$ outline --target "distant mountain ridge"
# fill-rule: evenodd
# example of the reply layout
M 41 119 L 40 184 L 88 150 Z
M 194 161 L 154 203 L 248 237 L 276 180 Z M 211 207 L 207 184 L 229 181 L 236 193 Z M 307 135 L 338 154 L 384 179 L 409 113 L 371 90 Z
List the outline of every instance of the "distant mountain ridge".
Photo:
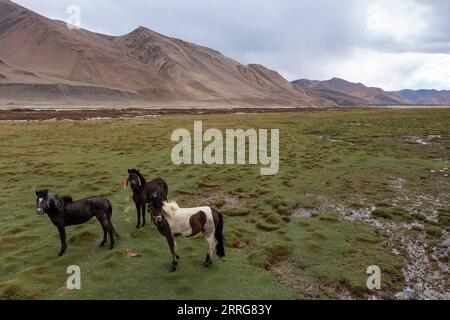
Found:
M 354 83 L 338 78 L 334 78 L 330 80 L 320 81 L 302 79 L 291 82 L 295 85 L 306 90 L 311 90 L 321 96 L 333 101 L 339 105 L 343 106 L 374 105 L 450 105 L 450 91 L 424 90 L 412 90 L 390 91 L 385 91 L 379 88 L 368 87 L 360 83 Z
M 361 104 L 368 105 L 382 105 L 405 104 L 410 104 L 409 100 L 401 96 L 388 92 L 386 92 L 379 88 L 375 88 L 367 87 L 360 83 L 354 83 L 338 78 L 334 78 L 326 81 L 314 81 L 303 79 L 295 81 L 292 83 L 304 89 L 311 90 L 320 94 L 328 93 L 328 98 L 334 101 L 340 105 L 346 105 L 339 99 L 345 99 L 348 105 L 357 105 Z
M 399 91 L 392 92 L 409 100 L 415 104 L 424 105 L 450 105 L 450 90 L 440 90 L 442 91 L 434 90 L 423 90 L 425 89 L 418 90 L 414 90 L 407 89 Z

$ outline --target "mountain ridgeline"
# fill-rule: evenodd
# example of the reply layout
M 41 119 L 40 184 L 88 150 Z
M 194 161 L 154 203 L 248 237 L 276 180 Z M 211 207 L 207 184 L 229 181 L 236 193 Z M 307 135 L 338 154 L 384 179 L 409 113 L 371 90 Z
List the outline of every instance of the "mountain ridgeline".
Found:
M 132 106 L 243 106 L 274 107 L 280 106 L 311 107 L 423 104 L 450 104 L 450 92 L 426 91 L 411 91 L 387 92 L 377 88 L 370 88 L 338 79 L 323 81 L 300 80 L 290 83 L 277 72 L 257 64 L 244 65 L 212 49 L 181 40 L 168 37 L 143 27 L 121 36 L 111 36 L 92 32 L 82 29 L 69 29 L 64 22 L 49 19 L 7 0 L 0 0 L 0 106 L 11 105 L 60 105 L 93 106 L 97 105 Z
M 377 105 L 381 106 L 398 105 L 450 105 L 450 91 L 424 90 L 417 90 L 385 91 L 379 88 L 368 87 L 360 83 L 354 83 L 338 78 L 324 81 L 315 81 L 304 79 L 291 82 L 302 89 L 315 92 L 318 95 L 328 99 L 341 106 L 364 106 Z
M 276 72 L 257 64 L 244 65 L 214 50 L 181 40 L 167 37 L 143 27 L 121 36 L 110 36 L 91 32 L 82 29 L 70 30 L 63 22 L 51 20 L 7 0 L 0 0 L 0 102 L 14 101 L 21 99 L 31 103 L 56 101 L 62 103 L 100 103 L 104 102 L 125 103 L 185 104 L 252 105 L 325 106 L 333 103 L 292 84 Z

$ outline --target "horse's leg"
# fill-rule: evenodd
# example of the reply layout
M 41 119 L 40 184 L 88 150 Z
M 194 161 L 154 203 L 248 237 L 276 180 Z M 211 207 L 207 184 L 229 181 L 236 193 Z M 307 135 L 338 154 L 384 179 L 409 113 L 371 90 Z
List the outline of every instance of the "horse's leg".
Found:
M 166 220 L 163 224 L 158 226 L 159 232 L 165 236 L 171 252 L 172 256 L 172 265 L 170 270 L 171 272 L 175 272 L 177 268 L 179 256 L 176 253 L 176 246 L 174 237 L 171 231 L 170 225 L 169 225 L 167 221 Z
M 175 255 L 178 261 L 180 258 L 181 257 L 177 254 L 178 250 L 176 241 L 174 238 L 174 245 Z
M 143 221 L 142 226 L 143 228 L 146 224 L 146 205 L 144 204 L 142 204 L 142 215 Z
M 141 214 L 141 205 L 137 203 L 136 202 L 137 216 L 137 221 L 138 219 L 136 227 L 138 229 L 140 228 Z
M 107 240 L 107 230 L 106 225 L 105 227 L 102 223 L 103 235 L 104 233 L 103 239 L 100 245 L 100 247 L 102 247 L 106 244 Z
M 114 247 L 115 242 L 114 237 L 114 229 L 112 224 L 110 220 L 107 220 L 107 230 L 109 234 L 110 240 L 110 249 L 112 250 Z
M 171 251 L 172 257 L 172 265 L 170 270 L 171 272 L 175 272 L 177 268 L 179 256 L 176 254 L 175 243 L 174 238 L 172 234 L 168 235 L 167 234 L 166 238 L 168 242 Z
M 61 250 L 59 254 L 60 257 L 64 255 L 64 254 L 67 249 L 66 237 L 65 228 L 63 225 L 62 227 L 58 227 L 59 235 L 60 235 L 61 245 Z
M 206 234 L 205 237 L 207 241 L 209 246 L 209 250 L 206 256 L 206 258 L 204 264 L 205 267 L 210 267 L 212 264 L 212 256 L 213 256 L 215 252 L 215 248 L 216 242 L 214 233 L 213 233 L 207 236 Z
M 104 247 L 107 241 L 108 223 L 108 218 L 102 215 L 95 215 L 102 228 L 103 232 L 103 239 L 101 243 L 100 242 L 100 247 Z

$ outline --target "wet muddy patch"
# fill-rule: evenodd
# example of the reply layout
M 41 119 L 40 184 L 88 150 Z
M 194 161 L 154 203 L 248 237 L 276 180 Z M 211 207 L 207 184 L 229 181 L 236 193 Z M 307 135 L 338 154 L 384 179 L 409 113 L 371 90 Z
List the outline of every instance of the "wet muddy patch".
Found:
M 441 227 L 433 227 L 440 232 L 435 234 L 431 233 L 433 225 L 437 223 L 438 217 L 438 210 L 429 210 L 427 215 L 423 214 L 419 215 L 417 208 L 425 206 L 432 209 L 436 203 L 442 203 L 442 200 L 429 196 L 422 195 L 416 196 L 409 194 L 405 186 L 407 180 L 399 179 L 392 182 L 398 192 L 393 202 L 408 199 L 410 203 L 409 209 L 390 207 L 385 212 L 401 212 L 401 217 L 381 216 L 377 213 L 381 209 L 386 209 L 385 205 L 379 206 L 374 205 L 358 208 L 352 208 L 345 205 L 328 201 L 321 206 L 339 212 L 341 219 L 355 223 L 365 224 L 377 228 L 379 235 L 386 239 L 382 244 L 405 262 L 403 272 L 406 284 L 405 288 L 396 294 L 397 299 L 450 299 L 450 272 L 449 265 L 450 243 L 450 233 Z M 406 213 L 410 215 L 405 218 Z
M 440 135 L 426 135 L 422 136 L 408 136 L 404 137 L 404 140 L 408 143 L 412 144 L 427 145 L 435 144 L 439 142 L 439 140 L 443 137 Z

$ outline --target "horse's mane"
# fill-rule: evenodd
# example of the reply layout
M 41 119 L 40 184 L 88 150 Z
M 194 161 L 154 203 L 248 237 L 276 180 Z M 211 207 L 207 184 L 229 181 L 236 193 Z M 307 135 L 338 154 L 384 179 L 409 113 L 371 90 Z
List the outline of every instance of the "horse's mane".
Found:
M 59 199 L 61 200 L 65 203 L 69 203 L 73 202 L 73 200 L 71 196 L 70 196 L 64 195 L 66 196 L 63 196 Z
M 73 201 L 72 197 L 67 195 L 60 197 L 56 194 L 49 193 L 49 198 L 52 202 L 53 200 L 54 205 L 59 208 L 65 204 L 70 203 L 74 202 Z
M 137 175 L 140 180 L 141 184 L 141 186 L 144 186 L 146 184 L 146 180 L 140 172 L 136 172 Z
M 65 203 L 69 203 L 73 202 L 73 201 L 72 197 L 67 195 L 61 196 L 61 197 L 56 194 L 50 194 L 50 198 L 51 196 L 54 200 L 62 202 L 65 204 Z
M 174 201 L 164 201 L 163 204 L 163 211 L 167 214 L 171 216 L 173 216 L 175 213 L 179 208 L 178 204 Z

